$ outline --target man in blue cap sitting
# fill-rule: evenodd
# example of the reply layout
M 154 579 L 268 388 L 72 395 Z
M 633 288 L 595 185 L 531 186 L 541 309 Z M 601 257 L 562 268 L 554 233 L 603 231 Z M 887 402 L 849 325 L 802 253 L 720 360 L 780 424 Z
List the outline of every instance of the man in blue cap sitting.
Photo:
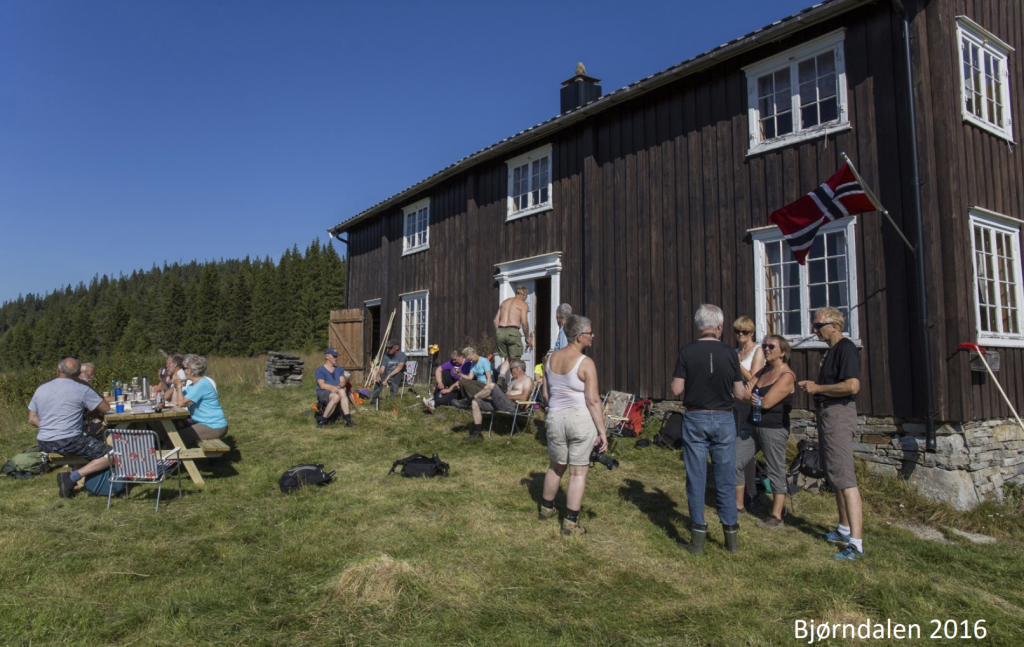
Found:
M 347 428 L 355 426 L 351 419 L 348 396 L 346 388 L 348 382 L 343 368 L 336 366 L 338 351 L 332 347 L 325 350 L 325 363 L 316 370 L 315 377 L 317 388 L 316 392 L 319 405 L 322 415 L 322 419 L 317 426 L 322 426 L 332 420 L 340 406 Z

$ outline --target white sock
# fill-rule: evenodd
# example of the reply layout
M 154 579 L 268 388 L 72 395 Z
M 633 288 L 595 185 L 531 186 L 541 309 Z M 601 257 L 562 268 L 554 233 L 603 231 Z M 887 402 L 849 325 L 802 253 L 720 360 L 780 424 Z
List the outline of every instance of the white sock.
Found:
M 851 528 L 849 526 L 845 526 L 840 523 L 837 527 L 837 531 L 838 533 L 846 536 L 850 536 L 851 532 Z
M 864 553 L 863 546 L 863 540 L 858 538 L 851 538 L 850 542 L 860 553 Z

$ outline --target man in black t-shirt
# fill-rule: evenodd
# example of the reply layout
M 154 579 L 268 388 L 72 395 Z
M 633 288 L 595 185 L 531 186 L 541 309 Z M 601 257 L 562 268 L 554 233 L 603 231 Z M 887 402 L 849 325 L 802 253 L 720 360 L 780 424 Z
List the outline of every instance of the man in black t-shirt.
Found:
M 687 344 L 680 350 L 671 386 L 674 395 L 683 395 L 684 406 L 683 457 L 686 468 L 686 488 L 691 525 L 691 542 L 685 546 L 693 554 L 701 554 L 707 533 L 704 515 L 707 456 L 710 451 L 716 491 L 716 506 L 725 535 L 726 548 L 732 553 L 737 549 L 738 515 L 734 497 L 734 483 L 736 429 L 733 414 L 734 400 L 745 395 L 737 352 L 720 341 L 723 330 L 724 314 L 717 306 L 705 304 L 700 306 L 695 316 L 695 324 L 700 333 L 699 339 Z
M 860 388 L 860 357 L 856 345 L 843 335 L 845 320 L 841 312 L 834 308 L 826 307 L 815 312 L 814 324 L 817 336 L 828 344 L 829 348 L 822 358 L 817 381 L 800 381 L 799 388 L 814 397 L 818 438 L 824 460 L 827 480 L 834 489 L 839 517 L 837 530 L 823 534 L 821 538 L 832 543 L 845 544 L 844 549 L 835 555 L 836 559 L 853 560 L 864 556 L 862 532 L 862 503 L 854 468 L 853 441 L 857 426 L 857 414 L 854 399 Z

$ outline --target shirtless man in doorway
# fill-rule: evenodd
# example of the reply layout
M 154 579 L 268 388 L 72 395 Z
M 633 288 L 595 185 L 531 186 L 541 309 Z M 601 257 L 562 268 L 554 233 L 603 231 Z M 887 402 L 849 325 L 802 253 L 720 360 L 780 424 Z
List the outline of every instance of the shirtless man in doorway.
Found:
M 527 287 L 521 286 L 516 289 L 516 294 L 502 302 L 494 319 L 498 353 L 504 359 L 500 368 L 500 378 L 505 378 L 507 384 L 510 361 L 521 359 L 524 350 L 522 340 L 525 339 L 526 349 L 532 349 L 531 337 L 528 321 Z M 520 326 L 522 330 L 522 338 L 520 334 Z

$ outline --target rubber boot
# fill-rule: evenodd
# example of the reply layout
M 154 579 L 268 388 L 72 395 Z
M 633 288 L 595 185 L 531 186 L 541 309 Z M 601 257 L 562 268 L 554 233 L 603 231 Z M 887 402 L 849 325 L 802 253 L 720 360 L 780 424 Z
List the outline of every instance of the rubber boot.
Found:
M 731 553 L 737 552 L 737 544 L 739 524 L 729 525 L 723 525 L 724 537 L 726 550 Z
M 684 544 L 683 547 L 694 555 L 702 555 L 705 542 L 707 535 L 707 524 L 703 525 L 693 525 L 691 528 L 691 539 L 690 543 Z

